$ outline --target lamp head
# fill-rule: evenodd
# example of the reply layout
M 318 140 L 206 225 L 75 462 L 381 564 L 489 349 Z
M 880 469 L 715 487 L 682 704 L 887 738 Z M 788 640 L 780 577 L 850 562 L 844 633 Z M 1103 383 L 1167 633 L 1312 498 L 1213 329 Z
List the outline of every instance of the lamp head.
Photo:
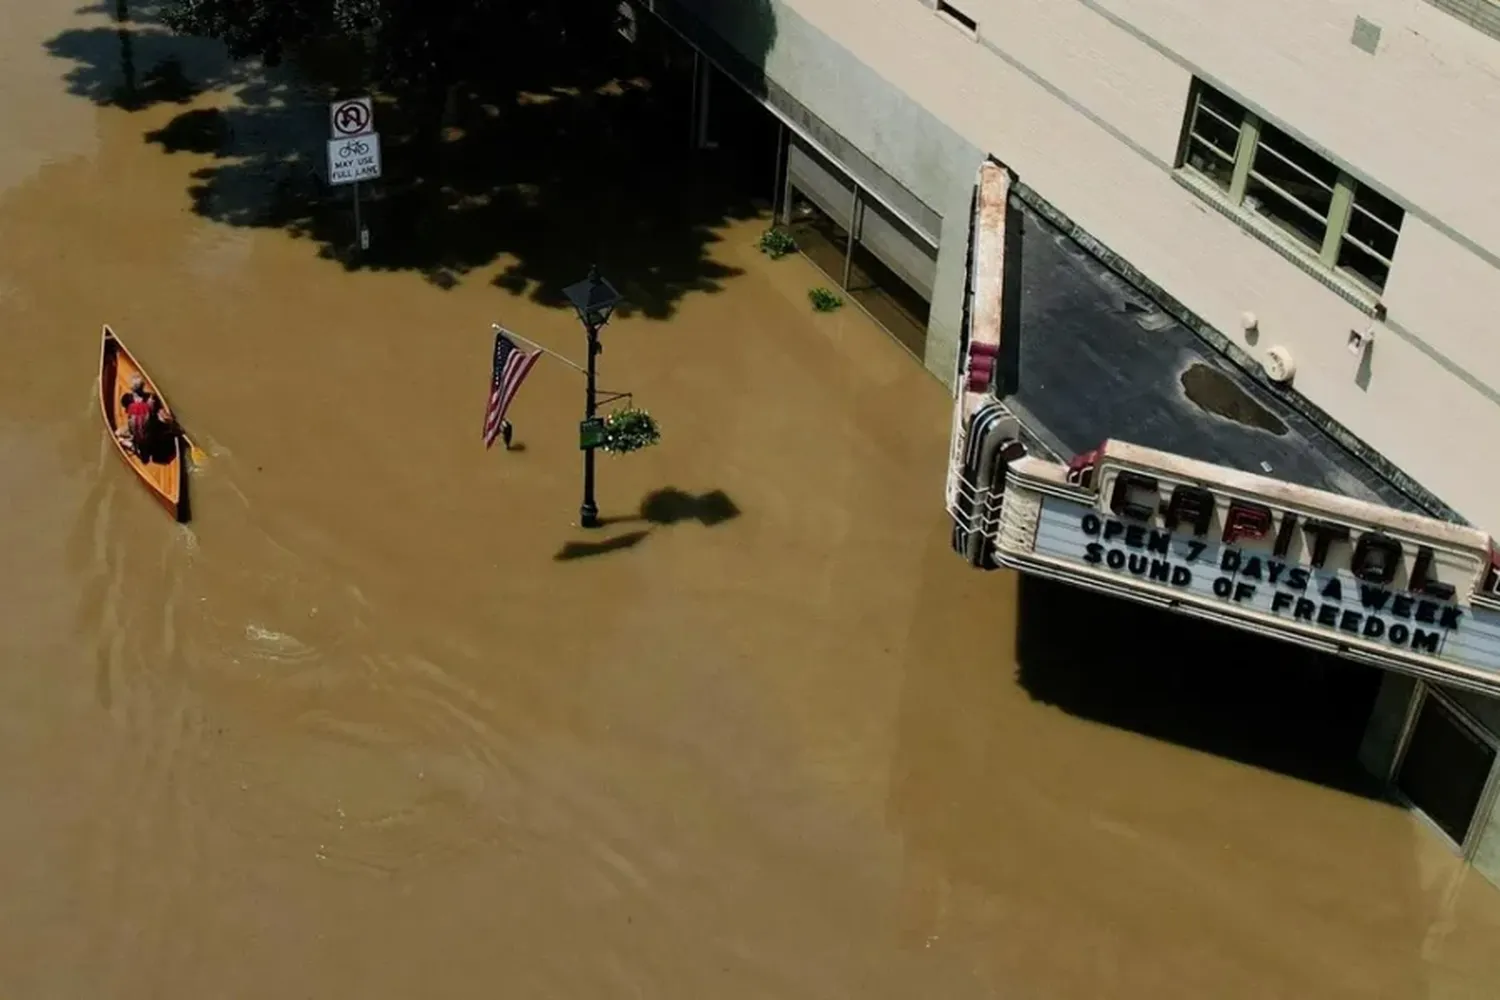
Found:
M 616 306 L 622 301 L 622 297 L 610 282 L 599 274 L 597 266 L 592 266 L 586 279 L 564 288 L 564 294 L 586 327 L 597 330 L 608 322 Z

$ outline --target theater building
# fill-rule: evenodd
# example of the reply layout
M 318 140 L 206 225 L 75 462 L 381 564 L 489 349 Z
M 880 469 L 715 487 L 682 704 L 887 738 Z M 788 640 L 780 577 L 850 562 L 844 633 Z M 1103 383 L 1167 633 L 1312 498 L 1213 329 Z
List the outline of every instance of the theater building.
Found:
M 1004 567 L 1290 642 L 1382 672 L 1357 753 L 1361 764 L 1490 879 L 1500 883 L 1500 552 L 1489 534 L 1424 506 L 1423 490 L 1363 459 L 1286 397 L 1257 381 L 1191 326 L 1197 319 L 1132 277 L 1127 265 L 1089 253 L 1074 226 L 995 161 L 980 168 L 973 214 L 968 320 L 960 385 L 955 401 L 947 495 L 955 549 L 978 568 Z
M 681 72 L 685 142 L 739 170 L 808 257 L 956 395 L 947 493 L 956 549 L 977 567 L 1007 568 L 1222 623 L 1227 638 L 1252 631 L 1358 664 L 1378 685 L 1357 754 L 1363 765 L 1489 878 L 1500 881 L 1500 603 L 1490 531 L 1500 524 L 1500 464 L 1483 460 L 1500 425 L 1500 351 L 1490 314 L 1500 297 L 1500 198 L 1491 176 L 1500 156 L 1500 5 L 1488 0 L 1222 0 L 642 0 L 629 7 L 627 31 Z

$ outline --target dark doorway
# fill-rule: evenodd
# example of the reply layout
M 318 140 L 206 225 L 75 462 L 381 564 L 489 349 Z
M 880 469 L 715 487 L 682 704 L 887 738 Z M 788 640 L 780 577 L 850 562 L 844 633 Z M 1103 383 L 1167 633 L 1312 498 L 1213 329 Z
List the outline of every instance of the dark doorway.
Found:
M 696 77 L 700 57 L 688 43 L 652 16 L 639 20 L 637 41 L 633 47 L 636 72 L 651 79 L 655 92 L 659 95 L 661 108 L 671 110 L 666 113 L 680 129 L 680 140 L 669 144 L 671 155 L 692 148 L 695 136 L 694 109 Z
M 1358 750 L 1382 679 L 1379 670 L 1266 637 L 1032 576 L 1021 577 L 1016 651 L 1021 684 L 1034 698 L 1086 718 L 1356 794 L 1382 798 L 1384 787 L 1358 763 Z
M 707 111 L 700 146 L 710 168 L 716 170 L 748 200 L 766 211 L 773 210 L 778 188 L 781 123 L 753 97 L 724 73 L 708 64 L 705 83 L 700 90 L 700 100 L 706 101 Z
M 1429 691 L 1424 695 L 1395 780 L 1397 790 L 1457 844 L 1463 847 L 1496 760 L 1496 747 L 1441 697 Z

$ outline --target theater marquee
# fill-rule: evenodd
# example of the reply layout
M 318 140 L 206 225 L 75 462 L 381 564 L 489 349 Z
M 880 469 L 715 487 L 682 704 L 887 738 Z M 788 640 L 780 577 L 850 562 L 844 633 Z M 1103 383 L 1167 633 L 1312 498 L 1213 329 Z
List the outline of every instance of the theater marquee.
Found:
M 1124 443 L 1112 442 L 1069 466 L 1024 457 L 1009 465 L 994 540 L 993 560 L 1001 565 L 1163 605 L 1395 668 L 1500 693 L 1500 599 L 1491 538 L 1480 531 Z
M 1001 385 L 1010 174 L 1002 164 L 989 160 L 979 169 L 970 227 L 970 254 L 963 347 L 958 356 L 945 504 L 953 521 L 952 547 L 976 567 L 1007 567 L 1139 600 L 1388 667 L 1500 695 L 1500 592 L 1493 539 L 1477 530 L 1113 440 L 1065 465 L 1031 455 L 1019 418 L 995 392 Z

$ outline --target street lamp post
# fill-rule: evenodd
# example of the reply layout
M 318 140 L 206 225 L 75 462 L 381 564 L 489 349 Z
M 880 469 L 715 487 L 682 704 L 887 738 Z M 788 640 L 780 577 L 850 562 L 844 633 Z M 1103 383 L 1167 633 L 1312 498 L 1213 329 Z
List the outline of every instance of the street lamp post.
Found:
M 621 300 L 620 294 L 608 281 L 600 276 L 597 266 L 592 266 L 587 278 L 564 289 L 564 294 L 579 316 L 587 335 L 587 352 L 585 424 L 593 420 L 597 412 L 597 395 L 596 378 L 597 356 L 602 350 L 598 335 Z M 580 525 L 585 528 L 599 527 L 598 509 L 595 499 L 595 449 L 592 443 L 586 443 L 584 449 L 584 473 L 583 498 L 580 510 Z

